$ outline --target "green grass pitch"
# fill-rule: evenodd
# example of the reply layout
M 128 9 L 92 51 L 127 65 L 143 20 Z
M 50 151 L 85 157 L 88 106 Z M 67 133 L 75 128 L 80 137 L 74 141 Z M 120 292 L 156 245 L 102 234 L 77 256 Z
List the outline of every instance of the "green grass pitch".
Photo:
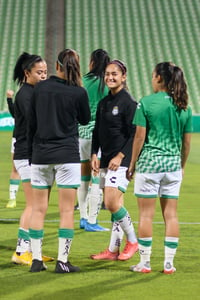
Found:
M 11 132 L 0 132 L 0 299 L 5 300 L 13 299 L 17 300 L 70 299 L 76 300 L 80 299 L 85 300 L 119 300 L 140 299 L 145 300 L 158 299 L 162 300 L 169 299 L 183 300 L 194 299 L 200 299 L 200 234 L 200 219 L 199 215 L 200 207 L 199 199 L 200 191 L 200 134 L 193 134 L 191 151 L 186 168 L 180 196 L 178 210 L 180 226 L 180 241 L 175 260 L 177 272 L 171 275 L 165 275 L 161 272 L 163 267 L 164 247 L 163 248 L 164 226 L 158 201 L 154 223 L 153 246 L 151 264 L 152 270 L 151 274 L 143 274 L 130 272 L 128 267 L 138 262 L 138 254 L 128 261 L 123 262 L 119 261 L 112 262 L 100 261 L 94 261 L 89 258 L 90 254 L 103 250 L 107 247 L 110 236 L 109 232 L 90 233 L 79 229 L 79 211 L 75 211 L 75 235 L 70 254 L 70 261 L 81 268 L 81 272 L 72 274 L 54 274 L 55 262 L 47 263 L 48 271 L 39 273 L 29 273 L 29 267 L 16 265 L 11 263 L 11 258 L 16 246 L 19 218 L 24 206 L 24 198 L 21 186 L 17 196 L 17 206 L 14 210 L 5 208 L 8 198 L 9 177 L 11 168 L 10 152 Z M 59 216 L 57 206 L 58 205 L 56 186 L 52 191 L 50 202 L 45 224 L 45 234 L 43 244 L 43 254 L 57 257 L 57 233 Z M 128 209 L 134 222 L 136 233 L 137 229 L 138 213 L 136 199 L 133 195 L 133 183 L 131 182 L 125 197 L 125 205 Z M 106 227 L 110 227 L 110 213 L 102 209 L 99 216 L 99 223 Z

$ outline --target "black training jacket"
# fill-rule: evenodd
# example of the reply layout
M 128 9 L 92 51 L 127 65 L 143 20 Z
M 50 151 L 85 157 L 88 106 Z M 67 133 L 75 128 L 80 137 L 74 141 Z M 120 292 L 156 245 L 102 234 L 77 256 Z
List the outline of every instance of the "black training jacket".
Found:
M 125 166 L 128 167 L 130 162 L 132 150 L 132 145 L 133 139 L 135 132 L 135 127 L 132 123 L 135 112 L 137 106 L 136 102 L 124 88 L 120 92 L 115 95 L 113 95 L 109 92 L 108 96 L 107 96 L 100 101 L 97 108 L 95 126 L 93 131 L 92 144 L 92 154 L 97 154 L 100 147 L 101 149 L 101 156 L 100 167 L 105 169 L 108 165 L 110 160 L 120 152 L 122 152 L 125 156 L 122 161 L 121 166 Z
M 16 95 L 14 105 L 14 109 L 15 129 L 15 133 L 14 135 L 16 139 L 14 157 L 15 160 L 27 159 L 29 158 L 28 154 L 27 137 L 27 119 L 29 118 L 28 113 L 29 112 L 30 100 L 33 93 L 34 86 L 30 84 L 26 83 L 23 83 Z
M 76 86 L 70 86 L 66 84 L 66 81 L 55 76 L 51 76 L 49 79 L 40 82 L 35 86 L 30 106 L 28 128 L 28 140 L 29 154 L 32 164 L 50 164 L 75 163 L 80 162 L 78 140 L 78 123 L 85 125 L 90 121 L 90 111 L 87 92 L 84 88 Z
M 14 106 L 13 99 L 11 98 L 7 98 L 7 102 L 9 111 L 12 117 L 14 118 Z M 15 137 L 15 127 L 14 125 L 13 133 L 13 137 Z

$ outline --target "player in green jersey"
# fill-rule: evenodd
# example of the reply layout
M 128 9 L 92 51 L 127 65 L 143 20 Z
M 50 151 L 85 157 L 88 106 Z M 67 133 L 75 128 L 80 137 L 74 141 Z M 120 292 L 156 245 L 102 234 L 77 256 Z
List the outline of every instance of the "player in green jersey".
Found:
M 164 263 L 164 274 L 171 274 L 176 271 L 173 262 L 178 244 L 179 236 L 179 229 L 177 213 L 177 201 L 181 184 L 184 169 L 190 148 L 190 143 L 192 128 L 192 113 L 188 103 L 187 87 L 183 72 L 179 67 L 169 62 L 164 62 L 156 65 L 152 77 L 152 83 L 154 94 L 142 98 L 139 104 L 135 115 L 134 122 L 137 126 L 135 138 L 133 143 L 132 158 L 126 177 L 130 180 L 136 171 L 135 177 L 134 192 L 138 199 L 139 215 L 138 240 L 140 255 L 140 263 L 130 267 L 131 271 L 146 273 L 151 272 L 150 259 L 152 247 L 152 222 L 155 211 L 156 198 L 159 197 L 163 217 L 165 224 L 165 229 L 164 250 L 165 254 Z
M 85 126 L 79 125 L 79 142 L 80 146 L 81 168 L 81 185 L 78 191 L 78 198 L 80 213 L 80 228 L 91 232 L 104 231 L 109 230 L 97 224 L 97 217 L 101 206 L 102 198 L 102 190 L 99 189 L 99 177 L 97 174 L 91 173 L 91 167 L 90 163 L 91 155 L 91 147 L 92 133 L 94 126 L 95 122 L 96 112 L 97 106 L 100 100 L 105 97 L 108 93 L 108 89 L 104 82 L 104 74 L 105 68 L 110 59 L 109 55 L 105 50 L 101 49 L 96 49 L 91 54 L 89 66 L 89 71 L 83 78 L 83 85 L 87 91 L 89 98 L 89 102 L 91 113 L 91 119 L 89 123 Z

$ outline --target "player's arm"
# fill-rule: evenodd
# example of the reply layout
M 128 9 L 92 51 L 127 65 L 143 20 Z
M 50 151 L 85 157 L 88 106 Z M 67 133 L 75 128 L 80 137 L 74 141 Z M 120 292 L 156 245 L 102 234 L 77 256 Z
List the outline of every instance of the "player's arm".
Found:
M 183 136 L 182 144 L 181 157 L 181 166 L 183 170 L 184 168 L 190 151 L 191 137 L 191 133 L 185 133 Z
M 127 179 L 130 180 L 131 180 L 135 171 L 135 166 L 141 151 L 144 144 L 145 139 L 146 135 L 146 127 L 138 126 L 136 128 L 136 132 L 133 143 L 132 148 L 132 156 L 131 161 L 129 167 L 127 171 Z
M 14 93 L 15 92 L 11 90 L 7 90 L 6 94 L 7 98 L 7 102 L 9 111 L 13 118 L 14 118 L 14 107 L 13 98 L 12 100 Z

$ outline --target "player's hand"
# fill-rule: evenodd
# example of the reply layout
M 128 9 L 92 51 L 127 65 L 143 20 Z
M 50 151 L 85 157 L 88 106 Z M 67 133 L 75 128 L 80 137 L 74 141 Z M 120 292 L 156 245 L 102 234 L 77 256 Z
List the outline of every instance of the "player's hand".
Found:
M 117 170 L 121 164 L 122 160 L 124 156 L 121 152 L 119 153 L 115 156 L 115 157 L 111 159 L 109 163 L 108 168 L 109 169 L 113 171 L 117 171 Z
M 99 172 L 99 162 L 98 158 L 96 154 L 93 154 L 91 160 L 91 165 L 92 171 L 96 174 L 100 173 Z
M 14 92 L 13 90 L 7 90 L 6 94 L 7 96 L 7 98 L 13 98 Z
M 130 165 L 126 172 L 126 177 L 130 182 L 132 180 L 134 175 L 135 169 L 135 165 L 132 166 Z

